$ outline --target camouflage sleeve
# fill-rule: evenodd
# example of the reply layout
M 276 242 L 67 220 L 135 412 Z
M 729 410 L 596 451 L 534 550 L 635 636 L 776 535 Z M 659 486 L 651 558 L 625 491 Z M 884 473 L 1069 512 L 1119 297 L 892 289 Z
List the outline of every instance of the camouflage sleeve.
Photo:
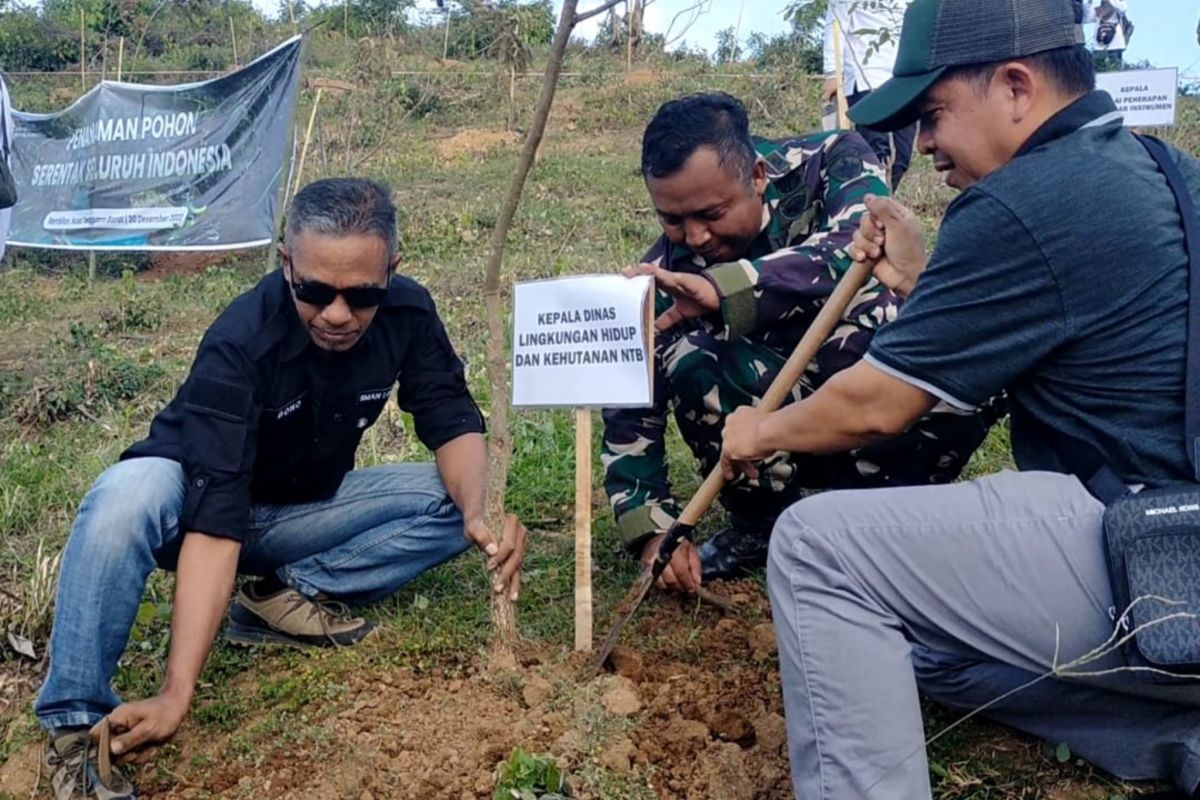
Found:
M 808 392 L 814 391 L 836 373 L 855 364 L 867 353 L 875 331 L 885 322 L 895 319 L 902 302 L 898 296 L 881 286 L 872 278 L 851 301 L 834 331 L 817 352 L 801 380 L 801 395 L 806 397 Z
M 623 543 L 631 551 L 637 551 L 649 536 L 667 530 L 678 516 L 679 509 L 672 496 L 666 461 L 665 438 L 668 409 L 657 401 L 655 407 L 648 409 L 605 409 L 602 413 L 605 427 L 601 458 L 605 471 L 605 486 Z
M 860 136 L 852 133 L 830 138 L 819 155 L 822 199 L 812 232 L 799 242 L 755 260 L 745 260 L 712 266 L 704 272 L 713 282 L 721 297 L 721 310 L 731 338 L 778 327 L 794 328 L 797 317 L 811 316 L 851 264 L 847 251 L 861 216 L 866 210 L 863 200 L 866 194 L 886 195 L 888 191 L 883 179 L 883 170 L 867 144 Z M 873 292 L 878 295 L 883 288 L 873 282 Z
M 604 424 L 601 460 L 605 470 L 605 487 L 624 544 L 631 551 L 637 551 L 648 537 L 669 527 L 680 511 L 672 496 L 666 461 L 665 436 L 669 410 L 660 360 L 656 351 L 654 384 L 655 398 L 653 407 L 640 409 L 605 409 L 602 413 Z M 661 263 L 668 248 L 664 236 L 641 259 L 642 263 Z M 656 297 L 656 313 L 661 313 L 670 302 L 670 298 L 660 291 Z

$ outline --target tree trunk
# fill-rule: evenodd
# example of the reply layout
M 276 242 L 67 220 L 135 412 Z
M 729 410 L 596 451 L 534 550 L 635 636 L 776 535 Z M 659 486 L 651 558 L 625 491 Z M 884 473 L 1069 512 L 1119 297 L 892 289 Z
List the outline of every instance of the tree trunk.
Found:
M 501 268 L 507 238 L 544 133 L 555 94 L 569 37 L 574 26 L 578 0 L 565 0 L 547 63 L 540 94 L 518 164 L 513 174 L 490 240 L 484 287 L 485 304 L 489 333 L 486 352 L 486 365 L 490 388 L 488 512 L 487 519 L 491 531 L 501 534 L 504 529 L 504 502 L 512 445 L 508 419 L 510 392 L 506 343 L 505 307 L 501 281 Z M 493 654 L 511 653 L 516 640 L 516 616 L 514 606 L 506 594 L 491 593 L 491 614 L 494 627 Z

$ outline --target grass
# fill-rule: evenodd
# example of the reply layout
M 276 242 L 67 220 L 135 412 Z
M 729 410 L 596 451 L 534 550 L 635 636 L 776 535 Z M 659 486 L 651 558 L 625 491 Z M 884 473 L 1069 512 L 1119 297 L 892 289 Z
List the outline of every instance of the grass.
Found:
M 64 545 L 79 500 L 94 478 L 139 436 L 185 374 L 198 339 L 215 314 L 262 275 L 263 253 L 234 254 L 208 269 L 161 275 L 144 255 L 101 258 L 101 279 L 89 288 L 82 257 L 14 250 L 0 273 L 0 545 L 0 586 L 17 597 L 30 597 L 41 561 Z M 436 144 L 456 133 L 503 128 L 503 108 L 480 102 L 472 87 L 440 86 L 434 111 L 391 128 L 359 112 L 397 88 L 384 83 L 346 96 L 328 96 L 320 121 L 330 148 L 312 154 L 308 179 L 335 174 L 351 159 L 338 142 L 381 148 L 365 170 L 393 185 L 401 215 L 402 271 L 429 286 L 464 361 L 472 389 L 485 408 L 488 392 L 482 364 L 486 333 L 479 300 L 485 241 L 495 221 L 497 202 L 517 155 L 515 145 L 443 159 Z M 684 91 L 713 87 L 711 76 L 683 73 L 649 84 L 580 80 L 564 86 L 549 137 L 531 179 L 506 258 L 506 279 L 526 279 L 581 272 L 609 272 L 634 261 L 659 232 L 635 169 L 640 128 L 659 102 Z M 487 580 L 476 559 L 465 557 L 426 574 L 368 612 L 383 623 L 379 647 L 322 653 L 276 653 L 262 657 L 219 643 L 208 661 L 194 703 L 194 721 L 229 738 L 231 758 L 263 758 L 267 741 L 318 704 L 337 697 L 345 671 L 397 665 L 459 677 L 488 638 Z M 571 411 L 516 411 L 512 419 L 515 446 L 507 506 L 536 531 L 524 569 L 522 634 L 541 645 L 566 646 L 571 640 L 573 467 Z M 1029 797 L 1054 759 L 1032 743 L 1020 759 L 989 749 L 993 729 L 972 723 L 934 746 L 929 759 L 940 799 Z M 172 578 L 155 574 L 115 684 L 127 697 L 151 695 L 162 681 Z M 769 82 L 723 76 L 719 86 L 749 99 L 755 129 L 769 136 L 814 129 L 818 118 L 812 82 Z M 631 583 L 635 566 L 621 555 L 617 531 L 606 509 L 595 509 L 595 589 L 598 607 L 609 608 Z M 412 434 L 411 421 L 393 408 L 365 436 L 359 465 L 430 458 Z M 900 194 L 934 231 L 950 195 L 920 158 Z M 969 477 L 1011 467 L 1005 426 L 995 429 L 967 468 Z M 582 777 L 606 798 L 652 797 L 646 785 L 591 767 Z M 0 760 L 37 734 L 27 709 L 0 715 Z M 687 496 L 697 483 L 693 461 L 674 431 L 668 452 L 679 496 Z M 1195 151 L 1200 143 L 1200 103 L 1184 104 L 1181 125 L 1167 136 Z M 665 633 L 687 661 L 696 622 L 682 617 L 679 629 Z M 43 655 L 49 619 L 44 610 L 21 629 Z M 1089 785 L 1097 797 L 1119 796 L 1124 789 L 1097 776 Z M 929 709 L 930 731 L 954 719 L 945 712 Z M 594 734 L 601 740 L 614 721 L 597 717 Z M 534 86 L 524 84 L 519 102 L 531 108 Z M 6 650 L 0 670 L 19 665 Z M 150 267 L 149 278 L 125 272 Z M 255 686 L 233 696 L 228 686 Z

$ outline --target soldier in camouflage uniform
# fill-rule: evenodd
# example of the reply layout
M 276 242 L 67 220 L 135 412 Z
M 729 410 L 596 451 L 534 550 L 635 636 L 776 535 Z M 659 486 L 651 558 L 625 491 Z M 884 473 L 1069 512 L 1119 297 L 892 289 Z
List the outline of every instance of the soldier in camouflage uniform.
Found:
M 665 233 L 630 273 L 656 275 L 655 405 L 650 409 L 606 409 L 603 453 L 607 491 L 626 546 L 648 558 L 657 548 L 657 538 L 679 514 L 664 462 L 667 413 L 672 409 L 679 429 L 705 474 L 719 462 L 724 417 L 738 406 L 756 404 L 849 266 L 846 250 L 857 227 L 865 194 L 887 195 L 882 169 L 867 143 L 855 133 L 829 132 L 774 141 L 750 138 L 744 107 L 728 94 L 688 96 L 663 105 L 644 134 L 642 170 Z M 732 524 L 696 549 L 684 545 L 663 578 L 665 588 L 694 589 L 697 579 L 729 578 L 764 564 L 768 537 L 777 515 L 805 490 L 949 482 L 957 476 L 1000 410 L 994 404 L 973 414 L 937 409 L 899 438 L 845 455 L 778 454 L 761 465 L 756 479 L 742 478 L 727 486 L 720 497 Z M 807 396 L 832 375 L 861 359 L 876 328 L 896 316 L 901 300 L 873 279 L 854 299 L 833 335 L 821 348 L 787 402 Z

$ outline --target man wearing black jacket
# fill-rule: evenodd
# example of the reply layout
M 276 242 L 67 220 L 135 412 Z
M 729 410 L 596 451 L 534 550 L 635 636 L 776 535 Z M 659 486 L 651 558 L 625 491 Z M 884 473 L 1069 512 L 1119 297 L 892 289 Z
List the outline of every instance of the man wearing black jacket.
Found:
M 352 644 L 370 632 L 373 623 L 348 614 L 345 607 L 385 598 L 419 574 L 475 545 L 485 552 L 496 590 L 517 599 L 525 530 L 511 517 L 499 542 L 483 521 L 487 464 L 481 415 L 467 388 L 462 367 L 425 288 L 393 272 L 397 263 L 395 210 L 386 188 L 361 179 L 331 179 L 308 185 L 292 200 L 279 269 L 232 303 L 205 333 L 188 377 L 173 401 L 155 417 L 147 438 L 129 448 L 96 482 L 84 499 L 63 557 L 48 675 L 34 709 L 52 739 L 48 754 L 56 797 L 123 798 L 135 796 L 129 783 L 117 774 L 107 786 L 100 779 L 88 730 L 107 715 L 115 755 L 172 736 L 187 713 L 197 678 L 224 614 L 237 572 L 259 577 L 242 588 L 230 613 L 229 638 L 243 643 Z M 160 695 L 122 705 L 109 685 L 133 624 L 146 579 L 156 567 L 176 571 L 176 582 L 166 674 Z M 375 422 L 394 389 L 400 408 L 412 414 L 417 437 L 435 454 L 435 462 L 354 469 L 355 452 L 365 429 Z

